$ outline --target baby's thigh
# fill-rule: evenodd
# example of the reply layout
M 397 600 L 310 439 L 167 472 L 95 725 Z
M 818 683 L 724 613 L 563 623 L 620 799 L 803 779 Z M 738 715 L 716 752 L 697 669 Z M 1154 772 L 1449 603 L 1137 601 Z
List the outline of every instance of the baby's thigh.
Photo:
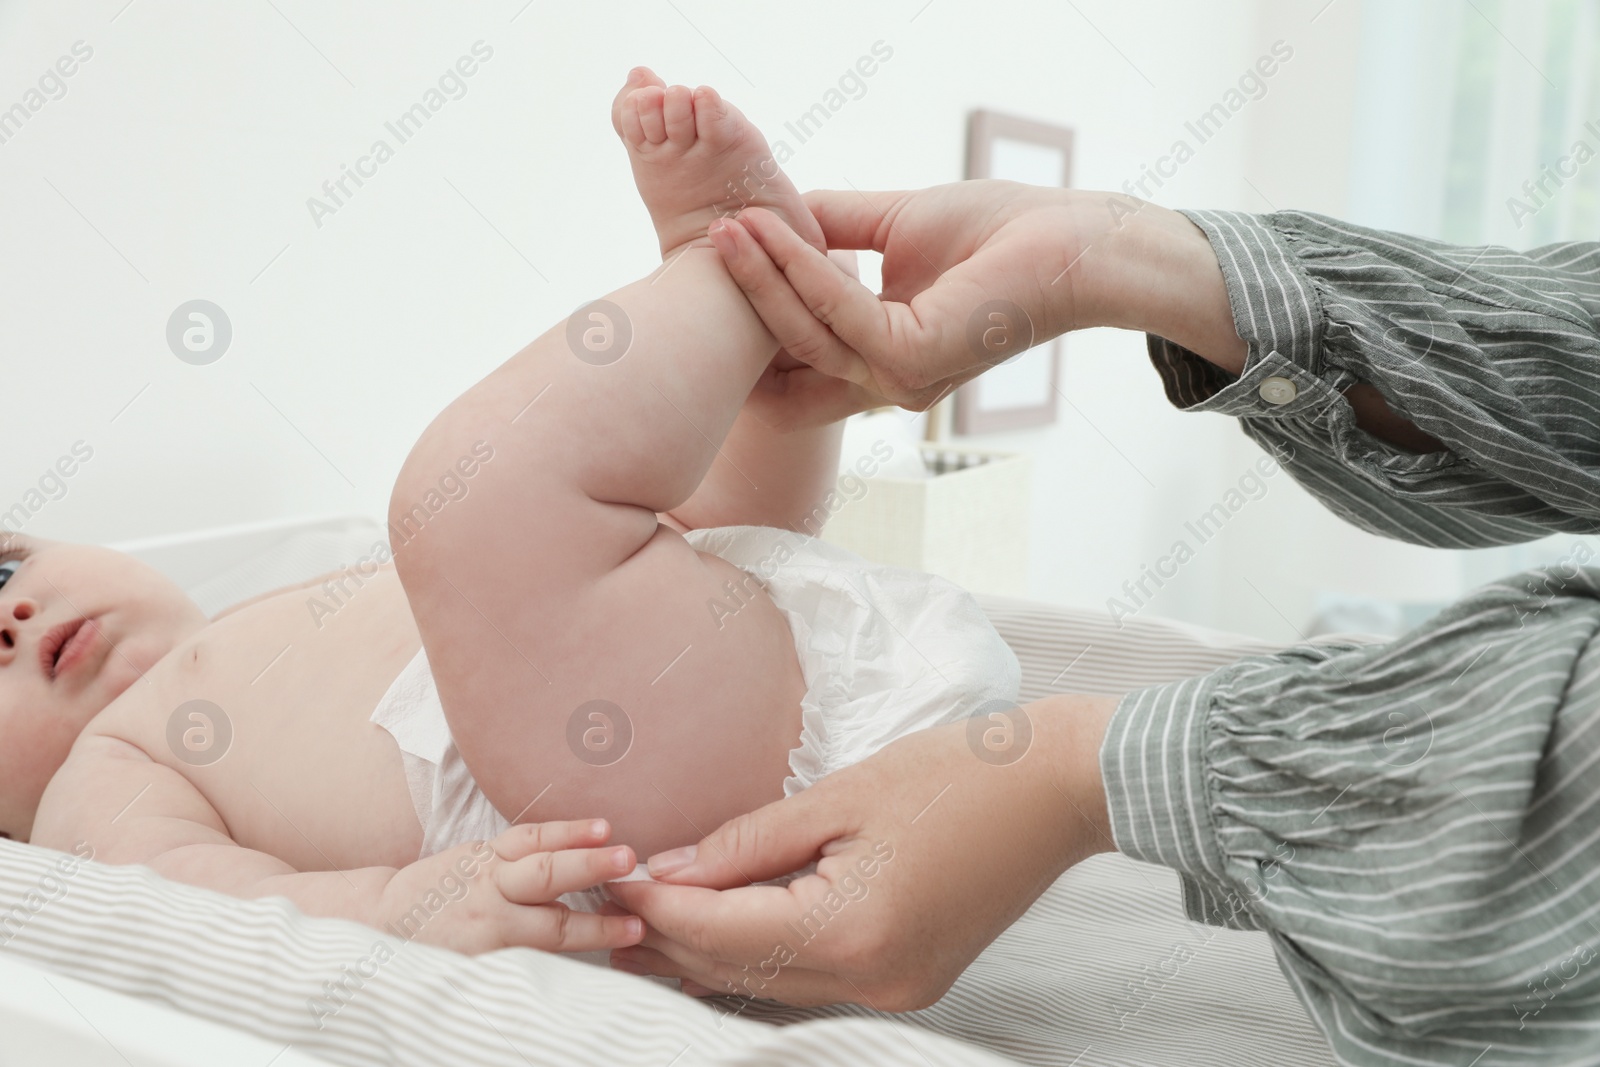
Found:
M 613 822 L 613 841 L 634 845 L 642 854 L 694 840 L 727 819 L 781 797 L 789 750 L 797 741 L 802 680 L 787 622 L 758 588 L 733 618 L 714 608 L 746 574 L 717 557 L 698 554 L 675 532 L 662 526 L 643 548 L 600 579 L 553 600 L 539 597 L 551 585 L 533 580 L 519 590 L 509 574 L 487 595 L 469 600 L 443 584 L 414 598 L 413 606 L 452 735 L 479 787 L 506 819 L 525 821 L 603 817 Z M 552 565 L 529 559 L 529 569 Z

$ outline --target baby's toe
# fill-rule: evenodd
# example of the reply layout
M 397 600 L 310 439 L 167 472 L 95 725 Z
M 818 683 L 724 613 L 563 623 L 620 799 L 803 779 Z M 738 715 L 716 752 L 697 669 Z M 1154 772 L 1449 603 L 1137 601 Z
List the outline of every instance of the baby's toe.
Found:
M 667 139 L 677 144 L 686 145 L 691 144 L 696 138 L 696 124 L 692 92 L 686 87 L 679 84 L 666 88 L 663 109 L 664 124 Z
M 613 126 L 620 136 L 624 133 L 622 118 L 623 106 L 626 100 L 636 88 L 649 85 L 662 86 L 663 82 L 650 68 L 640 66 L 631 69 L 624 84 L 614 98 L 611 110 Z
M 635 90 L 631 97 L 636 107 L 640 124 L 646 140 L 653 144 L 660 144 L 666 141 L 667 135 L 663 111 L 665 92 L 661 87 L 647 86 Z
M 619 135 L 630 149 L 636 150 L 648 143 L 641 123 L 637 99 L 630 93 L 619 105 L 616 121 Z
M 693 91 L 695 125 L 697 138 L 714 146 L 720 146 L 737 138 L 743 121 L 742 114 L 718 94 L 716 90 L 706 86 L 700 86 Z

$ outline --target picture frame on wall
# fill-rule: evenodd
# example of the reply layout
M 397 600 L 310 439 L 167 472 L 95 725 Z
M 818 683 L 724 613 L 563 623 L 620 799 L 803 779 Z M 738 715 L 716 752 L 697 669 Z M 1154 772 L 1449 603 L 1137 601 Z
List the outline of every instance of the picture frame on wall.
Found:
M 979 434 L 1047 425 L 1056 422 L 1061 368 L 1062 338 L 1056 338 L 1020 353 L 959 387 L 954 394 L 953 429 L 957 434 Z M 1072 129 L 986 109 L 970 112 L 967 135 L 966 178 L 1005 178 L 1033 185 L 1069 187 L 1074 136 Z

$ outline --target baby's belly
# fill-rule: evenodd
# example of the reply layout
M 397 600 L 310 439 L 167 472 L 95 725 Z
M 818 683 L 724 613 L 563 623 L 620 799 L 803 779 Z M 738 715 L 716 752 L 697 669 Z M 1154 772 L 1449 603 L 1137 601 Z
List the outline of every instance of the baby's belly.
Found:
M 368 719 L 388 685 L 421 646 L 401 583 L 389 567 L 336 599 L 311 588 L 283 593 L 221 619 L 160 661 L 91 724 L 90 731 L 121 737 L 186 777 L 207 798 L 240 845 L 277 856 L 301 870 L 345 869 L 373 865 L 400 866 L 415 860 L 422 836 L 406 785 L 400 753 L 391 736 Z

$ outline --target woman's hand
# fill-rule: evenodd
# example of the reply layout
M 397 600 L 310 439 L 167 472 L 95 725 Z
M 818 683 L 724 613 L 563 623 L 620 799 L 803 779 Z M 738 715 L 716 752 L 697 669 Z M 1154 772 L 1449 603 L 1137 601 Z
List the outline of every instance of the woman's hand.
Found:
M 882 300 L 832 265 L 770 212 L 751 208 L 711 229 L 711 239 L 777 339 L 798 359 L 909 408 L 925 409 L 954 386 L 1036 343 L 1073 327 L 1073 281 L 1066 272 L 1087 240 L 1084 210 L 1064 192 L 999 181 L 971 181 L 914 192 L 869 193 L 822 191 L 806 194 L 805 201 L 822 226 L 830 248 L 871 249 L 884 253 Z
M 757 382 L 743 408 L 764 426 L 781 434 L 825 426 L 862 411 L 890 404 L 888 400 L 857 383 L 823 373 L 780 349 Z M 859 280 L 857 257 L 853 250 L 835 250 L 827 252 L 827 259 L 849 278 Z
M 790 354 L 809 365 L 911 409 L 925 410 L 962 383 L 1052 336 L 1088 326 L 1111 326 L 1155 332 L 1236 373 L 1244 360 L 1220 269 L 1205 234 L 1179 213 L 1120 194 L 1036 187 L 1000 180 L 974 180 L 909 192 L 814 191 L 804 196 L 831 249 L 872 249 L 883 253 L 883 293 L 877 296 L 833 265 L 770 212 L 752 207 L 711 227 L 712 242 L 768 327 Z
M 492 840 L 467 843 L 417 861 L 398 871 L 381 893 L 373 923 L 390 933 L 471 954 L 518 946 L 565 952 L 590 951 L 638 944 L 644 929 L 636 918 L 576 912 L 556 900 L 563 893 L 585 889 L 629 872 L 637 864 L 631 847 L 601 848 L 611 832 L 604 820 L 587 821 L 518 824 Z
M 642 945 L 612 953 L 618 969 L 681 978 L 688 993 L 759 996 L 802 1005 L 852 1001 L 888 1011 L 916 1010 L 937 1000 L 984 947 L 1017 918 L 1068 867 L 1092 853 L 1111 849 L 1097 751 L 1116 697 L 1055 697 L 1026 706 L 906 735 L 864 762 L 835 773 L 804 792 L 727 823 L 693 849 L 693 860 L 670 872 L 676 853 L 652 857 L 652 871 L 671 884 L 636 882 L 608 885 L 609 895 L 650 924 Z M 781 888 L 748 884 L 799 869 L 814 860 L 818 871 Z

